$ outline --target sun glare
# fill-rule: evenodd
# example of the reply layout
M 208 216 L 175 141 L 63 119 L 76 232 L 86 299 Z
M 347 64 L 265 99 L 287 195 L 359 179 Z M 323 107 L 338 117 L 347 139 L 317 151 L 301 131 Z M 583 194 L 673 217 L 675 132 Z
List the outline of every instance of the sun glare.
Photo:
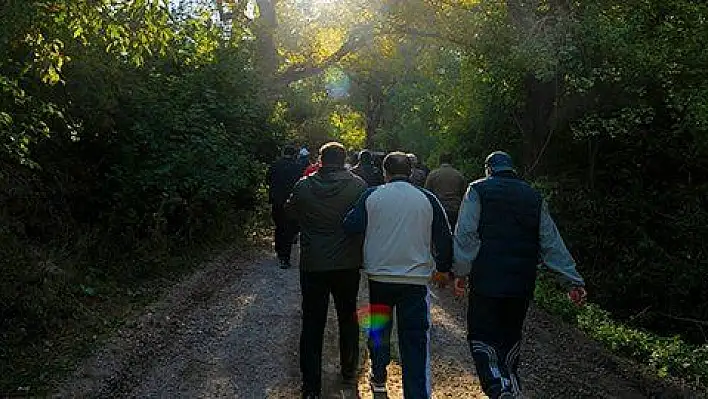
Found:
M 318 6 L 330 4 L 334 3 L 338 0 L 299 0 L 296 2 L 303 4 L 310 4 L 313 6 Z
M 296 6 L 302 10 L 308 13 L 315 14 L 321 12 L 329 6 L 341 0 L 295 0 Z

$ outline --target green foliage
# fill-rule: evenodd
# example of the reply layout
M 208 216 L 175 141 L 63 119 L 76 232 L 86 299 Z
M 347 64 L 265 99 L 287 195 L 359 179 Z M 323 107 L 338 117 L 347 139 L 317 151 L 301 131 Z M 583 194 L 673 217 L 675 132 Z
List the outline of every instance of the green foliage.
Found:
M 229 239 L 238 230 L 248 228 L 247 212 L 253 211 L 262 198 L 261 187 L 266 163 L 277 149 L 280 128 L 271 122 L 272 105 L 265 99 L 253 62 L 253 51 L 248 40 L 224 41 L 221 31 L 206 23 L 207 15 L 173 15 L 162 2 L 142 1 L 118 2 L 106 1 L 57 2 L 11 2 L 0 18 L 0 49 L 9 56 L 0 61 L 0 264 L 4 277 L 0 279 L 1 390 L 15 390 L 19 381 L 41 385 L 49 376 L 26 366 L 43 357 L 42 345 L 81 327 L 112 324 L 103 314 L 116 311 L 109 305 L 126 306 L 135 290 L 157 277 L 165 278 L 184 268 L 192 252 L 215 239 Z
M 594 339 L 602 343 L 615 353 L 632 358 L 642 364 L 650 366 L 655 369 L 660 376 L 672 375 L 685 378 L 691 381 L 708 379 L 708 344 L 698 346 L 688 344 L 677 336 L 669 338 L 659 336 L 653 333 L 629 327 L 612 319 L 611 314 L 594 304 L 589 304 L 583 307 L 578 307 L 573 304 L 557 288 L 549 279 L 540 279 L 535 295 L 536 303 L 541 307 L 557 315 L 576 326 Z
M 701 22 L 706 5 L 687 1 L 667 3 L 654 1 L 619 4 L 612 2 L 578 3 L 573 6 L 530 9 L 521 2 L 512 1 L 506 11 L 498 10 L 475 17 L 480 40 L 471 43 L 464 61 L 465 80 L 470 83 L 467 124 L 454 130 L 443 145 L 454 150 L 459 163 L 473 179 L 482 174 L 481 162 L 484 156 L 497 148 L 512 152 L 522 173 L 540 183 L 549 200 L 553 214 L 598 303 L 621 319 L 664 335 L 680 334 L 686 342 L 705 343 L 699 322 L 708 320 L 708 287 L 704 237 L 708 232 L 706 125 L 704 117 L 706 81 L 705 52 L 698 50 L 697 38 L 708 38 L 705 22 Z

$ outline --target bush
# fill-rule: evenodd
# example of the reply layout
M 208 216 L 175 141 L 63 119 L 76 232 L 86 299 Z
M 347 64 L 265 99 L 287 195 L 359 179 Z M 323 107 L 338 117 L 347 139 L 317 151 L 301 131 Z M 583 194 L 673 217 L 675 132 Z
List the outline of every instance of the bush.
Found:
M 542 308 L 575 325 L 592 338 L 600 342 L 617 354 L 629 357 L 642 364 L 648 365 L 657 370 L 660 376 L 670 375 L 692 381 L 708 381 L 708 344 L 697 346 L 687 344 L 680 337 L 676 336 L 669 338 L 659 336 L 653 333 L 632 328 L 613 320 L 610 313 L 593 304 L 588 304 L 583 307 L 578 307 L 573 304 L 567 298 L 549 279 L 541 278 L 536 288 L 535 301 Z
M 249 227 L 249 215 L 259 203 L 265 166 L 277 145 L 279 128 L 270 123 L 272 105 L 264 100 L 248 43 L 224 42 L 222 32 L 199 20 L 168 21 L 167 8 L 149 7 L 156 19 L 148 30 L 133 28 L 134 19 L 126 22 L 130 33 L 123 43 L 105 42 L 122 38 L 104 34 L 121 22 L 118 6 L 105 8 L 86 3 L 85 10 L 77 7 L 78 24 L 94 24 L 82 30 L 67 30 L 69 15 L 46 13 L 43 5 L 28 9 L 27 27 L 3 15 L 1 48 L 18 54 L 0 61 L 0 266 L 3 272 L 0 281 L 0 392 L 22 379 L 41 385 L 37 380 L 47 348 L 42 345 L 61 336 L 77 339 L 111 322 L 105 314 L 123 310 L 134 298 L 135 292 L 158 279 L 171 277 L 188 268 L 202 248 Z M 47 24 L 45 36 L 58 37 L 49 44 L 43 39 L 34 46 L 48 46 L 60 56 L 60 61 L 44 60 L 37 65 L 21 63 L 36 50 L 28 40 L 17 39 L 46 26 L 32 27 L 33 21 Z M 43 84 L 41 68 L 51 65 L 52 84 Z M 100 13 L 87 18 L 80 10 Z M 65 353 L 53 346 L 51 356 Z M 128 45 L 130 40 L 140 40 L 140 45 Z M 62 349 L 69 355 L 71 346 Z
M 684 319 L 706 320 L 708 313 L 708 260 L 702 255 L 706 250 L 702 237 L 708 236 L 708 212 L 705 207 L 704 198 L 708 198 L 708 185 L 696 182 L 692 185 L 682 185 L 671 167 L 657 175 L 645 173 L 635 165 L 633 170 L 624 170 L 627 166 L 613 165 L 612 162 L 621 163 L 623 158 L 608 155 L 604 162 L 608 168 L 618 168 L 597 181 L 594 189 L 589 188 L 586 181 L 580 180 L 577 172 L 566 169 L 566 174 L 537 182 L 549 201 L 557 223 L 597 301 L 603 308 L 611 309 L 618 319 L 626 320 L 641 312 L 641 317 L 634 318 L 634 323 L 666 335 L 680 333 L 692 343 L 705 343 L 705 337 L 696 324 L 679 320 Z M 654 154 L 646 154 L 646 161 L 651 169 L 654 162 L 661 162 Z

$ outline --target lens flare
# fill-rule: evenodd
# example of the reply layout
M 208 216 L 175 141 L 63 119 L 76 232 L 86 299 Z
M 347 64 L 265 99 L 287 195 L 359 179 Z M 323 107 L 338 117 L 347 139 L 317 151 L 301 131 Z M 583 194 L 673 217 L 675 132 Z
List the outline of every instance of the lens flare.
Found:
M 351 81 L 348 75 L 340 69 L 336 68 L 330 68 L 326 74 L 326 91 L 329 97 L 336 100 L 348 97 L 351 86 Z
M 387 305 L 373 304 L 360 308 L 357 312 L 357 317 L 361 328 L 372 342 L 375 347 L 380 347 L 382 343 L 383 333 L 385 329 L 390 327 L 391 319 L 391 307 Z

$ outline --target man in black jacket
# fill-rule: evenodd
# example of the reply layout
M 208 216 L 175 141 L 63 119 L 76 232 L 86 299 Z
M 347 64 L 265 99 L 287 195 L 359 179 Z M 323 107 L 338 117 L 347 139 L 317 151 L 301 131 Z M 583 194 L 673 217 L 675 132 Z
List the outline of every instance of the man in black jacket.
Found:
M 363 149 L 359 155 L 359 163 L 350 171 L 359 176 L 366 182 L 369 187 L 374 187 L 383 184 L 383 174 L 380 169 L 373 164 L 373 156 L 371 152 Z
M 268 172 L 269 196 L 269 202 L 272 207 L 272 216 L 275 226 L 275 249 L 282 269 L 290 268 L 290 255 L 294 238 L 297 233 L 297 225 L 288 219 L 285 214 L 284 206 L 292 191 L 295 184 L 300 178 L 303 172 L 303 167 L 296 162 L 296 147 L 288 145 L 283 149 L 283 156 L 271 165 Z
M 346 152 L 341 144 L 332 142 L 324 145 L 320 150 L 321 169 L 297 183 L 285 207 L 290 216 L 297 219 L 301 228 L 300 280 L 302 295 L 302 327 L 300 345 L 300 364 L 303 380 L 303 398 L 319 398 L 321 385 L 323 335 L 326 323 L 330 292 L 334 299 L 339 327 L 341 374 L 346 390 L 355 391 L 358 357 L 358 325 L 356 319 L 356 306 L 362 259 L 362 236 L 347 236 L 342 225 L 342 220 L 367 187 L 365 182 L 344 168 Z

